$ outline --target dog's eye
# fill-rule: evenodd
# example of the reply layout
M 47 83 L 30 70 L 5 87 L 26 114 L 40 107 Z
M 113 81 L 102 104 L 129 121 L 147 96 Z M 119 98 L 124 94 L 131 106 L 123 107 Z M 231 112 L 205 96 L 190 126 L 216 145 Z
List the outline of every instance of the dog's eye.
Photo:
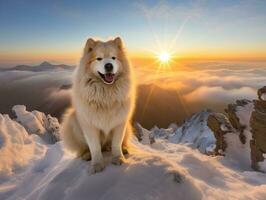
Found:
M 112 57 L 113 60 L 117 59 L 115 58 L 117 57 Z
M 98 61 L 101 61 L 102 59 L 103 58 L 100 57 L 96 58 Z

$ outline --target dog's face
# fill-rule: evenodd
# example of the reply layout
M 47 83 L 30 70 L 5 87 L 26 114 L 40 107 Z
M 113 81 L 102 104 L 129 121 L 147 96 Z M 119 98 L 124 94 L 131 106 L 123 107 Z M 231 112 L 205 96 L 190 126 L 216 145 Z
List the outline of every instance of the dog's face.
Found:
M 104 84 L 113 84 L 116 80 L 123 69 L 122 62 L 124 58 L 123 55 L 123 45 L 121 40 L 119 37 L 112 40 L 110 40 L 106 42 L 98 41 L 96 41 L 92 39 L 88 39 L 84 50 L 84 54 L 86 61 L 86 72 L 89 73 L 97 78 L 102 80 Z

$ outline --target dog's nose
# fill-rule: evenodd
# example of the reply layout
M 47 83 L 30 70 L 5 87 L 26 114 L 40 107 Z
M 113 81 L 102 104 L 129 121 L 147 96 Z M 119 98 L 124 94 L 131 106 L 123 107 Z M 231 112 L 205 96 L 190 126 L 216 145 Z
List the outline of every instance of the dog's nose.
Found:
M 104 67 L 106 71 L 107 72 L 111 72 L 113 69 L 113 65 L 111 63 L 107 63 L 107 65 L 106 63 Z

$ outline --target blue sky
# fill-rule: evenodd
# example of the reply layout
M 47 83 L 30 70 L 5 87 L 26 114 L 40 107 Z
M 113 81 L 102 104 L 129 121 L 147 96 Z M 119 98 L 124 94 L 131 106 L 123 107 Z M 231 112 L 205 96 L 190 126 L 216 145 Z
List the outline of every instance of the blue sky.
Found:
M 87 1 L 83 0 L 75 1 L 32 1 L 28 0 L 12 1 L 4 1 L 0 0 L 0 62 L 9 62 L 23 60 L 24 58 L 30 60 L 32 56 L 36 59 L 48 58 L 55 59 L 73 55 L 73 59 L 78 55 L 86 38 L 91 37 L 107 38 L 119 35 L 123 37 L 130 52 L 159 51 L 170 46 L 181 56 L 192 55 L 199 57 L 204 54 L 220 54 L 225 53 L 245 56 L 257 54 L 260 59 L 266 51 L 266 1 L 260 0 L 253 1 L 239 0 L 229 1 L 225 0 L 221 1 L 205 1 L 201 0 L 195 1 L 112 1 Z M 177 40 L 173 39 L 178 35 Z

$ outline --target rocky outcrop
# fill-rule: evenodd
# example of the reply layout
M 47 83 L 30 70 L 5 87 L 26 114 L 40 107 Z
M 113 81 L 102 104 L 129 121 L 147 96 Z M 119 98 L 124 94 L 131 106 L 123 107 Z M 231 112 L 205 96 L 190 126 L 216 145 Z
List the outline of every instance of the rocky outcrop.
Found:
M 265 171 L 266 169 L 262 169 L 259 164 L 259 163 L 264 161 L 265 159 L 263 155 L 264 154 L 266 154 L 266 98 L 265 100 L 266 94 L 266 86 L 258 90 L 258 100 L 254 100 L 254 110 L 251 115 L 250 124 L 252 136 L 252 140 L 250 141 L 251 151 L 252 168 L 256 170 L 263 171 Z
M 238 114 L 237 116 L 237 111 L 238 107 L 243 107 L 252 102 L 249 100 L 243 99 L 245 100 L 237 100 L 235 104 L 229 104 L 225 111 L 227 114 L 230 122 L 233 127 L 238 131 L 239 131 L 239 138 L 242 144 L 245 144 L 246 142 L 246 138 L 243 132 L 247 127 L 247 125 L 241 123 Z
M 212 130 L 216 140 L 216 147 L 214 151 L 214 154 L 217 155 L 224 155 L 225 150 L 226 152 L 227 145 L 225 137 L 226 134 L 230 132 L 233 132 L 233 128 L 228 119 L 224 114 L 218 113 L 213 113 L 209 115 L 207 122 L 208 127 Z
M 135 136 L 137 137 L 138 141 L 142 143 L 143 144 L 147 145 L 151 145 L 151 144 L 155 143 L 154 133 L 153 135 L 152 132 L 144 128 L 138 123 L 134 123 Z
M 215 153 L 221 156 L 221 152 L 226 152 L 227 155 L 226 149 L 229 147 L 228 143 L 232 142 L 228 138 L 228 136 L 225 140 L 225 135 L 230 133 L 232 137 L 232 133 L 238 135 L 238 140 L 243 144 L 238 146 L 241 148 L 246 149 L 247 156 L 246 157 L 249 161 L 251 166 L 254 170 L 266 172 L 266 86 L 258 90 L 258 99 L 253 101 L 247 100 L 239 100 L 233 104 L 229 104 L 226 110 L 225 110 L 228 116 L 228 121 L 227 117 L 221 114 L 215 113 L 209 116 L 208 121 L 208 126 L 213 132 L 215 136 L 216 140 L 216 146 Z M 222 128 L 226 126 L 228 128 Z

